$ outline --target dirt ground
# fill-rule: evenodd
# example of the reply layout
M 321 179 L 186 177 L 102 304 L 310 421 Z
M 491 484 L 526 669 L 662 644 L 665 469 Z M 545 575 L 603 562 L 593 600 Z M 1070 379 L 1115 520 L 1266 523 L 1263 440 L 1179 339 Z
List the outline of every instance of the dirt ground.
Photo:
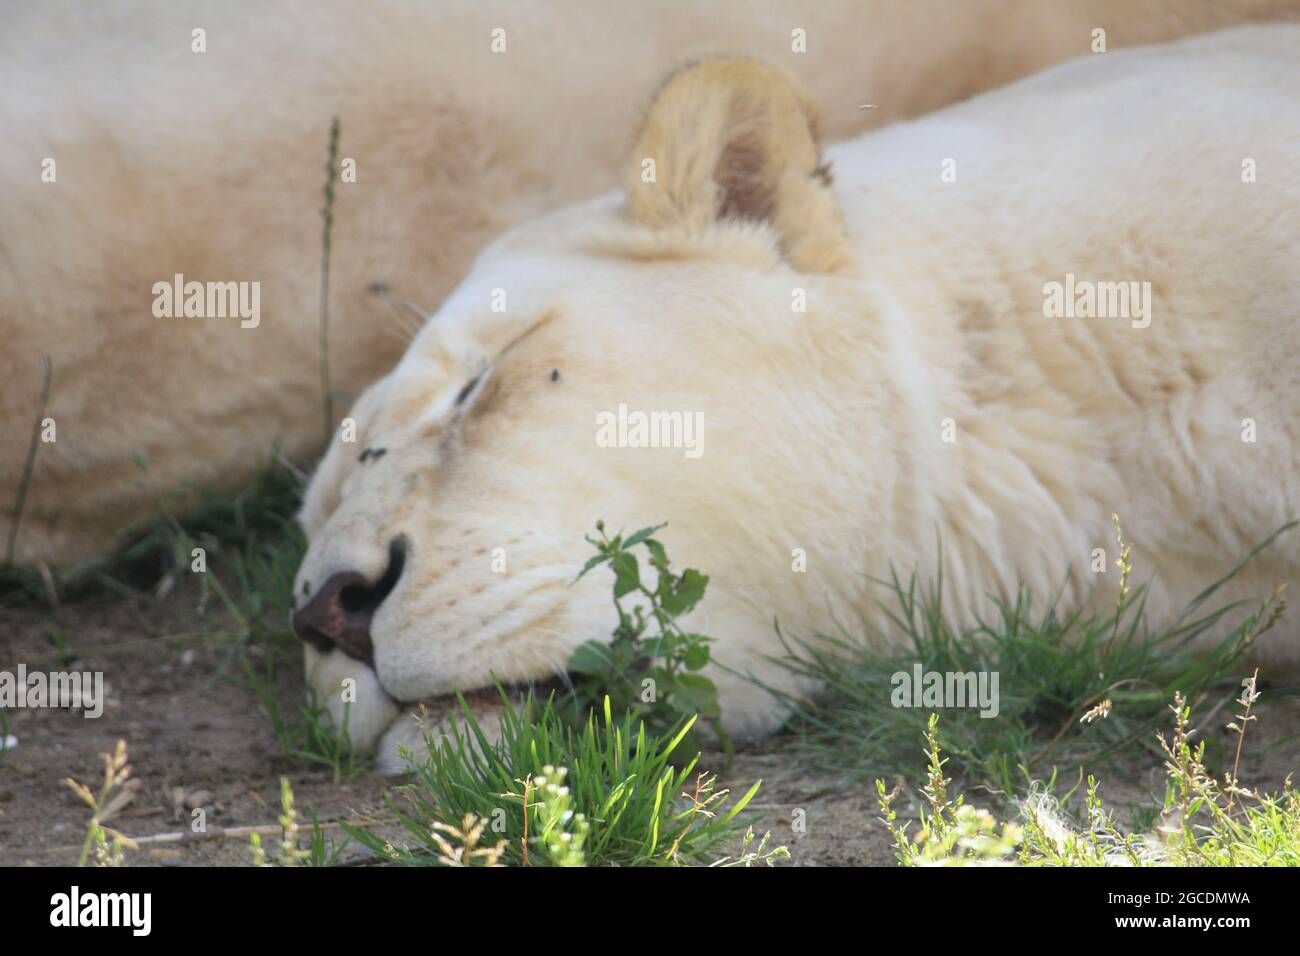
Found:
M 105 597 L 62 607 L 59 611 L 0 607 L 0 671 L 61 669 L 104 671 L 107 701 L 99 720 L 58 708 L 4 711 L 15 748 L 0 755 L 0 865 L 43 865 L 75 863 L 89 812 L 63 781 L 70 776 L 95 789 L 103 776 L 100 755 L 126 739 L 139 791 L 112 825 L 135 839 L 188 833 L 192 806 L 204 807 L 209 830 L 275 823 L 278 813 L 279 777 L 290 777 L 300 811 L 313 811 L 322 823 L 377 809 L 391 780 L 370 774 L 335 784 L 329 770 L 306 769 L 281 755 L 270 722 L 227 646 L 214 639 L 192 596 L 178 593 L 161 602 L 144 595 Z M 737 790 L 762 777 L 765 783 L 752 805 L 763 812 L 760 829 L 771 829 L 774 843 L 788 845 L 794 865 L 892 865 L 891 842 L 875 815 L 874 791 L 866 784 L 844 787 L 799 765 L 797 740 L 787 736 L 741 750 L 723 782 Z M 1266 693 L 1240 775 L 1250 785 L 1276 789 L 1297 765 L 1300 701 Z M 251 860 L 246 836 L 180 841 L 154 839 L 127 856 L 133 865 L 245 865 Z M 1105 771 L 1103 797 L 1120 811 L 1164 789 L 1155 759 Z M 284 708 L 294 713 L 304 690 L 296 669 L 281 682 Z M 344 859 L 362 860 L 362 852 L 352 847 Z M 918 742 L 917 777 L 924 770 Z

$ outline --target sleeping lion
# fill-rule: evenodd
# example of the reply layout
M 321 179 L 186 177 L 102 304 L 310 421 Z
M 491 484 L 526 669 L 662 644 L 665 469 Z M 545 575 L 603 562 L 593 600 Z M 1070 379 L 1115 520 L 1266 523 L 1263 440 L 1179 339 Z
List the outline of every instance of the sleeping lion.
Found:
M 608 637 L 614 622 L 605 579 L 576 577 L 597 519 L 617 529 L 668 521 L 661 535 L 678 561 L 712 574 L 709 596 L 689 622 L 716 639 L 712 669 L 727 730 L 740 737 L 773 731 L 784 715 L 757 682 L 791 693 L 811 692 L 769 659 L 781 651 L 773 623 L 806 637 L 838 627 L 862 634 L 878 619 L 876 578 L 896 567 L 944 574 L 948 613 L 966 624 L 1024 585 L 1069 606 L 1095 609 L 1115 601 L 1116 576 L 1093 572 L 1093 551 L 1113 544 L 1112 512 L 1124 516 L 1153 623 L 1168 623 L 1200 589 L 1300 511 L 1299 414 L 1300 198 L 1300 27 L 1245 27 L 1165 46 L 1086 57 L 936 114 L 820 150 L 815 103 L 781 70 L 747 59 L 708 60 L 670 75 L 644 118 L 621 191 L 529 221 L 492 243 L 393 369 L 358 399 L 310 485 L 300 517 L 310 544 L 296 580 L 295 631 L 305 640 L 308 681 L 340 720 L 343 685 L 354 688 L 348 730 L 391 771 L 418 738 L 415 706 L 460 691 L 555 679 L 581 642 Z M 1235 580 L 1224 598 L 1263 596 L 1296 575 L 1297 539 L 1284 535 Z M 1300 656 L 1294 630 L 1277 629 L 1263 640 L 1266 660 L 1293 664 Z

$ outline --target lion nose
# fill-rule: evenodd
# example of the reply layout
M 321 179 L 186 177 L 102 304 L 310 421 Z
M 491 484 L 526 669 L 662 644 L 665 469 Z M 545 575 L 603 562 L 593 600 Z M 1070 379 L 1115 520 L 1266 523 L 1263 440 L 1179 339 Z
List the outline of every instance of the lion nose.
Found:
M 389 565 L 381 579 L 375 583 L 357 572 L 342 572 L 332 575 L 306 604 L 292 615 L 292 629 L 299 638 L 325 652 L 337 647 L 349 656 L 373 667 L 374 659 L 371 625 L 375 612 L 395 586 L 402 572 L 405 558 L 405 539 L 397 538 L 391 543 Z

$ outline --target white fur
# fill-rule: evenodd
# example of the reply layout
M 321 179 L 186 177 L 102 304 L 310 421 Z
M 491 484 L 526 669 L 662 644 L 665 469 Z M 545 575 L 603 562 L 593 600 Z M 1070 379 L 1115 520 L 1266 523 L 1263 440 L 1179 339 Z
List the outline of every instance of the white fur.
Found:
M 302 511 L 311 546 L 298 581 L 317 582 L 340 570 L 382 574 L 389 540 L 400 532 L 412 541 L 406 572 L 374 618 L 379 693 L 356 705 L 387 716 L 394 703 L 560 672 L 575 646 L 613 627 L 605 572 L 570 586 L 596 518 L 626 529 L 667 520 L 662 537 L 676 561 L 712 574 L 708 597 L 690 625 L 718 638 L 715 657 L 730 669 L 791 692 L 805 691 L 768 658 L 780 652 L 772 618 L 790 633 L 869 632 L 889 565 L 933 573 L 941 540 L 949 614 L 966 623 L 1023 583 L 1044 599 L 1072 575 L 1063 603 L 1099 607 L 1115 601 L 1118 572 L 1090 573 L 1092 549 L 1113 551 L 1112 511 L 1122 515 L 1154 625 L 1167 624 L 1196 593 L 1300 509 L 1297 407 L 1300 223 L 1300 28 L 1244 28 L 1169 46 L 1084 58 L 926 119 L 869 134 L 828 151 L 852 265 L 830 272 L 796 272 L 781 256 L 782 238 L 771 224 L 724 221 L 700 230 L 647 230 L 626 219 L 624 197 L 611 195 L 522 225 L 491 246 L 397 367 L 358 402 L 359 443 L 329 449 Z M 1122 319 L 1046 319 L 1042 286 L 1066 275 L 1152 283 L 1152 325 L 1138 330 Z M 703 412 L 707 453 L 695 461 L 676 449 L 598 448 L 595 416 L 618 406 Z M 737 734 L 766 733 L 781 720 L 771 699 L 741 676 L 716 668 L 727 725 Z M 1298 538 L 1277 542 L 1223 596 L 1261 597 L 1296 574 Z M 430 420 L 425 411 L 468 381 L 473 356 L 498 354 L 476 407 Z M 1266 636 L 1263 655 L 1277 664 L 1298 660 L 1295 628 L 1287 624 Z M 508 290 L 507 324 L 488 310 L 494 288 Z M 381 461 L 358 464 L 358 448 L 387 447 Z M 1242 418 L 1258 421 L 1258 443 L 1241 442 Z M 1257 160 L 1258 183 L 1241 182 L 1242 158 Z M 808 312 L 791 313 L 792 289 L 807 289 Z M 793 548 L 807 551 L 807 573 L 791 572 Z M 957 183 L 940 180 L 944 158 L 956 158 Z M 956 420 L 956 443 L 940 441 L 944 418 Z M 507 573 L 491 571 L 495 548 L 507 555 Z M 308 651 L 309 674 L 323 674 L 316 651 Z M 383 722 L 367 712 L 353 730 Z

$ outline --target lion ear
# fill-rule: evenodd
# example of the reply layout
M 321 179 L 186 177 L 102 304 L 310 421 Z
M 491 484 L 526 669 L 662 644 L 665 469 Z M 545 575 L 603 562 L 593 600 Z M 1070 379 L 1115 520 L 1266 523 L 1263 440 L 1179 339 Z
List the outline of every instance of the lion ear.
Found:
M 628 213 L 633 222 L 651 229 L 703 230 L 721 219 L 745 219 L 769 222 L 777 229 L 785 255 L 796 268 L 808 271 L 834 271 L 847 263 L 842 218 L 831 191 L 829 174 L 820 161 L 817 106 L 792 80 L 775 68 L 750 59 L 717 59 L 690 66 L 672 75 L 658 93 L 643 123 L 627 178 Z

